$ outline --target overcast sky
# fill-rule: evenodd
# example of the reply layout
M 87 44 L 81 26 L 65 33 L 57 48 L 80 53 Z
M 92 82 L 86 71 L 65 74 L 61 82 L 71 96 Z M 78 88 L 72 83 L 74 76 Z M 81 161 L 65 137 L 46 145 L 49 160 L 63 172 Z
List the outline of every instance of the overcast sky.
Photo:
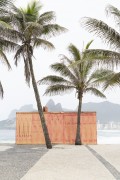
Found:
M 107 18 L 105 12 L 105 7 L 109 4 L 113 5 L 119 9 L 120 9 L 120 4 L 118 0 L 60 0 L 42 0 L 43 8 L 43 12 L 48 11 L 55 11 L 56 15 L 56 23 L 65 27 L 69 30 L 68 32 L 60 35 L 51 39 L 51 42 L 55 45 L 56 49 L 51 52 L 49 52 L 40 48 L 35 51 L 34 69 L 37 81 L 43 77 L 52 73 L 50 70 L 49 65 L 60 60 L 58 56 L 60 54 L 67 54 L 67 49 L 66 51 L 67 46 L 71 43 L 75 44 L 81 51 L 83 46 L 83 40 L 85 44 L 92 39 L 95 39 L 91 47 L 92 48 L 108 48 L 102 43 L 100 39 L 95 37 L 80 26 L 80 19 L 86 16 L 95 18 L 100 19 L 108 23 L 113 27 L 114 27 L 113 21 L 111 21 L 111 18 Z M 4 87 L 5 94 L 4 95 L 4 99 L 0 101 L 0 120 L 7 118 L 8 114 L 14 109 L 18 109 L 22 106 L 28 104 L 33 104 L 33 107 L 36 108 L 36 103 L 33 91 L 32 86 L 29 88 L 25 82 L 22 60 L 19 64 L 18 63 L 19 67 L 15 67 L 12 54 L 8 54 L 9 60 L 12 66 L 12 71 L 7 71 L 6 67 L 2 64 L 0 64 L 0 79 Z M 61 103 L 63 107 L 71 109 L 75 109 L 78 103 L 74 92 L 70 94 L 59 96 L 52 97 L 44 96 L 43 95 L 45 87 L 39 85 L 39 90 L 41 97 L 42 103 L 44 106 L 51 97 L 56 103 Z M 108 101 L 120 104 L 120 97 L 119 88 L 115 88 L 106 92 L 107 98 Z M 89 95 L 85 95 L 82 102 L 100 102 L 104 100 L 93 96 Z M 32 0 L 16 0 L 16 5 L 18 6 L 25 7 L 27 3 Z

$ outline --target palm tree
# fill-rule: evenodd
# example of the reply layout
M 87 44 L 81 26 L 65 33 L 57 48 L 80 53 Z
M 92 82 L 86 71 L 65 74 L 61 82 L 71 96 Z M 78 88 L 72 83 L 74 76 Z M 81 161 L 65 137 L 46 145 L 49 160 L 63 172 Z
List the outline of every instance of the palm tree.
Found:
M 94 18 L 86 17 L 82 18 L 81 25 L 87 29 L 90 33 L 92 33 L 101 39 L 103 42 L 104 43 L 109 46 L 112 50 L 94 49 L 89 50 L 85 53 L 87 54 L 95 57 L 99 63 L 101 63 L 108 66 L 106 67 L 112 70 L 111 68 L 115 67 L 120 64 L 120 30 L 119 26 L 120 22 L 120 10 L 119 10 L 115 7 L 111 5 L 108 5 L 106 8 L 106 12 L 108 16 L 110 15 L 114 17 L 114 20 L 116 24 L 117 30 L 114 29 L 104 22 L 100 20 L 98 20 Z M 107 82 L 106 80 L 106 85 L 104 84 L 106 88 L 111 84 L 112 86 L 115 84 L 118 84 L 120 77 L 120 72 L 118 73 L 111 72 L 112 74 L 111 79 L 111 83 L 110 82 L 110 77 L 108 74 L 109 78 L 108 77 L 109 81 Z M 97 58 L 98 56 L 100 57 L 104 56 L 104 57 L 101 62 L 101 59 Z
M 27 8 L 23 9 L 24 8 L 18 8 L 13 5 L 10 12 L 6 13 L 6 16 L 0 16 L 1 19 L 5 22 L 9 23 L 9 24 L 11 28 L 6 28 L 2 33 L 2 35 L 12 43 L 14 44 L 14 48 L 13 49 L 15 52 L 15 64 L 18 65 L 18 61 L 23 58 L 24 64 L 24 72 L 26 80 L 29 86 L 30 84 L 30 78 L 32 81 L 32 85 L 33 87 L 36 100 L 39 114 L 42 126 L 46 144 L 47 148 L 52 148 L 52 147 L 46 124 L 45 119 L 43 112 L 37 85 L 34 73 L 33 64 L 33 56 L 34 50 L 36 47 L 40 47 L 40 46 L 46 49 L 54 49 L 54 47 L 52 43 L 47 40 L 47 39 L 51 37 L 59 34 L 65 31 L 66 29 L 54 23 L 55 17 L 55 16 L 54 12 L 50 11 L 51 12 L 40 13 L 42 8 L 42 6 L 39 1 L 34 1 L 30 3 L 32 4 L 28 4 Z
M 77 125 L 76 137 L 75 141 L 75 145 L 79 145 L 82 144 L 80 134 L 80 117 L 82 104 L 83 94 L 89 92 L 95 95 L 100 97 L 105 98 L 105 95 L 95 87 L 96 84 L 94 83 L 95 79 L 97 80 L 95 75 L 96 71 L 92 71 L 94 64 L 94 62 L 89 60 L 87 56 L 87 60 L 84 52 L 80 52 L 78 48 L 75 45 L 71 44 L 70 44 L 68 48 L 69 53 L 71 54 L 71 58 L 66 57 L 68 56 L 62 55 L 62 62 L 53 64 L 51 66 L 52 70 L 53 70 L 61 75 L 60 76 L 52 75 L 47 76 L 38 81 L 38 84 L 47 84 L 48 86 L 44 94 L 45 95 L 56 95 L 71 91 L 75 89 L 77 94 L 78 102 L 79 100 L 78 106 Z M 91 40 L 87 45 L 86 44 L 85 50 L 88 49 L 92 42 Z M 81 62 L 77 65 L 75 65 L 76 64 L 80 61 Z
M 5 52 L 7 51 L 5 50 L 11 50 L 12 46 L 12 45 L 13 44 L 8 41 L 4 39 L 3 38 L 1 33 L 0 36 L 0 60 L 3 64 L 7 66 L 8 70 L 11 68 L 11 67 L 8 60 Z M 11 6 L 12 5 L 12 1 L 8 0 L 0 0 L 0 16 L 5 16 L 7 11 Z M 0 19 L 0 32 L 3 32 L 4 30 L 4 28 L 9 27 L 9 25 Z M 0 83 L 0 97 L 3 98 L 4 91 L 3 88 L 1 81 Z

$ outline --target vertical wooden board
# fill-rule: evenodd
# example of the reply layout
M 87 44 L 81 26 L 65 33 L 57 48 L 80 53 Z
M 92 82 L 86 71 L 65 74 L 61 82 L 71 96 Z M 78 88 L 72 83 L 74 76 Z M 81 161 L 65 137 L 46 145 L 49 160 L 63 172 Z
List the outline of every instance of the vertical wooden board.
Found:
M 48 130 L 49 135 L 51 142 L 53 142 L 54 134 L 53 136 L 54 132 L 54 123 L 53 114 L 51 113 L 44 113 L 45 117 L 46 123 Z
M 41 124 L 40 117 L 39 118 L 39 113 L 33 113 L 32 116 L 32 131 L 31 129 L 32 133 L 32 144 L 45 144 L 45 141 L 43 131 Z
M 63 115 L 60 113 L 50 113 L 50 114 L 46 116 L 49 118 L 46 118 L 47 122 L 47 125 L 50 136 L 50 138 L 53 144 L 54 143 L 63 143 Z
M 97 135 L 96 130 L 97 132 L 96 125 L 96 113 L 91 112 L 87 113 L 88 112 L 84 113 L 81 115 L 81 134 L 82 144 L 96 144 L 97 142 Z
M 17 121 L 16 126 L 16 144 L 31 144 L 31 140 L 32 136 L 31 132 L 32 120 L 32 116 L 30 114 L 26 113 L 17 113 L 16 116 Z
M 77 117 L 75 113 L 64 113 L 64 139 L 63 140 L 64 144 L 74 144 L 75 142 L 76 131 L 77 123 Z

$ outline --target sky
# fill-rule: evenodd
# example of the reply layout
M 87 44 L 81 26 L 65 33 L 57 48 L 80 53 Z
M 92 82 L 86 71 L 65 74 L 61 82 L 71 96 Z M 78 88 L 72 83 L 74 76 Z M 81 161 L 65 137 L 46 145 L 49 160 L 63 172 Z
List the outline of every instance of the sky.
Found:
M 41 47 L 35 50 L 34 68 L 36 79 L 36 81 L 47 75 L 52 74 L 49 66 L 54 63 L 60 61 L 59 54 L 63 54 L 68 55 L 67 48 L 70 43 L 72 43 L 77 46 L 81 51 L 85 43 L 89 42 L 92 38 L 94 41 L 90 48 L 102 48 L 109 49 L 106 45 L 102 43 L 101 39 L 98 38 L 88 32 L 82 26 L 81 28 L 80 22 L 81 18 L 86 17 L 90 17 L 102 20 L 107 23 L 114 28 L 114 21 L 110 18 L 106 17 L 105 11 L 105 7 L 110 4 L 120 9 L 120 4 L 118 0 L 59 0 L 41 0 L 43 7 L 42 12 L 49 11 L 54 11 L 56 14 L 56 23 L 68 29 L 68 32 L 62 34 L 49 40 L 55 45 L 55 50 L 51 51 L 43 50 Z M 22 106 L 29 104 L 32 104 L 35 109 L 36 107 L 36 103 L 32 86 L 29 88 L 25 82 L 23 66 L 22 59 L 16 68 L 14 64 L 13 54 L 9 53 L 7 56 L 12 67 L 12 70 L 8 71 L 4 64 L 0 64 L 0 79 L 3 85 L 4 89 L 4 99 L 0 101 L 0 120 L 3 120 L 7 118 L 10 112 L 14 109 L 18 109 Z M 46 86 L 42 85 L 38 87 L 43 107 L 48 101 L 51 97 L 56 103 L 61 103 L 63 107 L 75 110 L 78 104 L 78 101 L 76 97 L 75 92 L 59 96 L 43 96 Z M 115 103 L 120 104 L 120 97 L 119 88 L 113 88 L 113 89 L 105 92 L 107 99 L 105 100 Z M 83 103 L 90 102 L 98 102 L 105 101 L 102 99 L 89 94 L 86 94 L 83 99 Z M 25 7 L 30 0 L 16 0 L 14 5 L 21 7 Z

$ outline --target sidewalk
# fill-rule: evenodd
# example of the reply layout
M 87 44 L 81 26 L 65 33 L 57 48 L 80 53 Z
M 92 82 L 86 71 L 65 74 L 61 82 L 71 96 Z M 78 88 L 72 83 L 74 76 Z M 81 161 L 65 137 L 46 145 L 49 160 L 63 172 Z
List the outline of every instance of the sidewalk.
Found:
M 61 145 L 56 145 L 43 156 L 42 157 L 27 173 L 21 180 L 116 180 L 114 179 L 120 180 L 120 145 L 93 145 L 89 146 Z

